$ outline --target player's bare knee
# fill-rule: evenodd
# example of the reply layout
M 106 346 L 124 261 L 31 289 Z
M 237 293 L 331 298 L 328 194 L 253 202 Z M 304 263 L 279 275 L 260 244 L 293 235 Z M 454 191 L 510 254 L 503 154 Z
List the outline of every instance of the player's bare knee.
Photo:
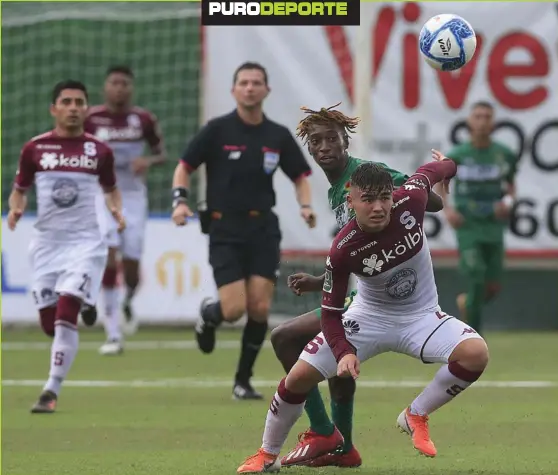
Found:
M 286 345 L 289 339 L 289 334 L 287 326 L 283 324 L 272 330 L 270 336 L 270 340 L 276 356 L 280 359 L 281 350 L 286 347 Z
M 484 339 L 478 338 L 472 338 L 463 341 L 455 348 L 450 357 L 449 361 L 458 363 L 467 370 L 476 371 L 483 371 L 489 363 L 489 351 Z
M 328 384 L 332 400 L 338 403 L 343 404 L 350 402 L 353 398 L 356 391 L 356 381 L 352 378 L 347 378 L 333 377 L 328 380 Z
M 246 312 L 246 306 L 242 295 L 242 299 L 238 298 L 233 299 L 221 300 L 221 308 L 224 320 L 231 323 L 236 321 L 243 317 Z
M 271 303 L 268 299 L 264 298 L 259 298 L 253 299 L 249 298 L 247 304 L 247 311 L 250 318 L 258 322 L 263 322 L 267 321 L 269 315 Z
M 316 368 L 300 358 L 289 372 L 285 379 L 285 386 L 290 392 L 298 394 L 307 394 L 320 382 L 324 380 L 323 376 Z

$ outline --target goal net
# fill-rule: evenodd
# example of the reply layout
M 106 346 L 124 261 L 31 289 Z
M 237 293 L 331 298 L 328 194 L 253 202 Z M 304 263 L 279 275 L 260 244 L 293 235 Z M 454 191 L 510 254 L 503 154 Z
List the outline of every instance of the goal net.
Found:
M 52 128 L 52 121 L 48 110 L 51 89 L 57 81 L 69 78 L 83 81 L 89 89 L 91 105 L 102 102 L 102 91 L 105 71 L 110 64 L 128 64 L 136 75 L 135 102 L 158 116 L 171 160 L 162 167 L 153 168 L 148 177 L 151 213 L 169 212 L 169 185 L 175 164 L 173 158 L 178 157 L 187 142 L 199 126 L 201 52 L 199 8 L 196 4 L 161 2 L 114 2 L 106 3 L 51 2 L 13 3 L 2 4 L 2 194 L 3 212 L 7 211 L 7 201 L 22 145 L 30 138 Z M 35 205 L 35 199 L 29 199 L 30 211 Z

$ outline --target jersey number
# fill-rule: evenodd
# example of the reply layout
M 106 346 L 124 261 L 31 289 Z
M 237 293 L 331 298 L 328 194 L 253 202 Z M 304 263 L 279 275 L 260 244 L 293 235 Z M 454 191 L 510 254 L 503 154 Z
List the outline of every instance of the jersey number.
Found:
M 89 296 L 89 292 L 91 280 L 90 276 L 86 274 L 83 274 L 82 278 L 84 279 L 78 288 L 79 291 L 86 294 L 88 296 Z
M 85 142 L 84 145 L 84 154 L 91 157 L 97 155 L 96 144 L 93 142 Z
M 64 363 L 64 352 L 60 351 L 57 351 L 54 355 L 54 365 L 57 366 L 62 366 Z
M 320 346 L 324 344 L 324 340 L 321 336 L 317 336 L 305 346 L 304 351 L 305 351 L 310 354 L 316 354 L 320 348 Z

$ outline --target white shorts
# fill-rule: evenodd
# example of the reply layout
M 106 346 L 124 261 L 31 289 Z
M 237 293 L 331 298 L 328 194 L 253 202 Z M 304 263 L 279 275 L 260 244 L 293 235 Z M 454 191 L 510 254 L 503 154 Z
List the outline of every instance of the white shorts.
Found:
M 66 294 L 74 296 L 88 304 L 94 305 L 98 296 L 108 255 L 108 248 L 105 241 L 87 241 L 71 244 L 55 242 L 33 241 L 30 246 L 30 260 L 32 271 L 32 293 L 37 310 L 55 305 L 59 294 Z
M 140 260 L 142 254 L 147 216 L 147 202 L 145 198 L 137 195 L 123 195 L 123 214 L 126 221 L 126 227 L 122 233 L 118 233 L 117 228 L 117 224 L 107 211 L 109 223 L 107 241 L 109 247 L 119 249 L 123 258 L 134 260 Z
M 347 339 L 356 348 L 358 358 L 362 362 L 382 353 L 393 352 L 404 354 L 419 359 L 424 363 L 447 363 L 451 354 L 458 344 L 465 340 L 474 338 L 483 339 L 480 335 L 469 326 L 461 321 L 440 311 L 430 312 L 410 321 L 405 322 L 383 318 L 375 318 L 368 313 L 364 306 L 354 302 L 343 315 L 343 321 Z M 299 357 L 313 366 L 327 379 L 337 375 L 337 362 L 322 332 L 308 344 Z

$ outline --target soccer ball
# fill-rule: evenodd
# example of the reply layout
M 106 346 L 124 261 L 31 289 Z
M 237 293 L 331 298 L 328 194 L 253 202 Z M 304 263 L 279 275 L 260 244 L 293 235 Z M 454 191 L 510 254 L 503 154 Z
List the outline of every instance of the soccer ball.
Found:
M 431 18 L 424 25 L 420 33 L 419 40 L 420 50 L 423 57 L 430 66 L 438 70 L 445 71 L 451 71 L 459 69 L 469 62 L 475 53 L 477 42 L 475 33 L 471 25 L 464 19 L 456 15 L 450 14 L 442 14 Z

